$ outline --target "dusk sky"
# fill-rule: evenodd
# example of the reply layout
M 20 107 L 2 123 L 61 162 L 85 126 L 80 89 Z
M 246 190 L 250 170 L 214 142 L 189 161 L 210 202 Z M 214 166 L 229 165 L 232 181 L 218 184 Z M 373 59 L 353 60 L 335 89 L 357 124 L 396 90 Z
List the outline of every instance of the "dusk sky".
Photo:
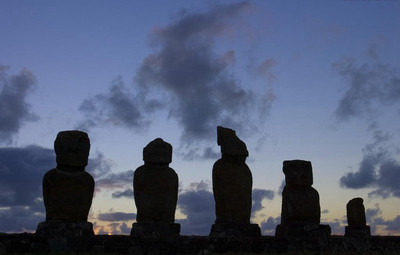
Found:
M 180 183 L 176 219 L 183 235 L 208 235 L 215 218 L 212 190 L 212 166 L 221 155 L 216 136 L 218 125 L 235 129 L 238 137 L 246 143 L 249 153 L 247 161 L 253 176 L 253 201 L 252 222 L 260 224 L 263 235 L 273 235 L 280 220 L 283 181 L 282 162 L 293 158 L 312 161 L 315 188 L 320 194 L 321 222 L 331 226 L 333 234 L 343 234 L 346 224 L 346 202 L 355 197 L 363 197 L 367 218 L 373 235 L 400 235 L 400 0 L 318 0 L 222 1 L 180 1 L 76 0 L 63 1 L 45 0 L 0 0 L 0 232 L 34 232 L 39 222 L 45 219 L 41 182 L 45 173 L 56 166 L 53 144 L 58 131 L 77 129 L 87 132 L 91 140 L 89 163 L 86 169 L 96 180 L 96 189 L 88 221 L 92 222 L 96 234 L 128 234 L 136 217 L 132 185 L 134 170 L 143 164 L 142 149 L 158 136 L 173 145 L 173 160 L 170 165 L 178 174 Z

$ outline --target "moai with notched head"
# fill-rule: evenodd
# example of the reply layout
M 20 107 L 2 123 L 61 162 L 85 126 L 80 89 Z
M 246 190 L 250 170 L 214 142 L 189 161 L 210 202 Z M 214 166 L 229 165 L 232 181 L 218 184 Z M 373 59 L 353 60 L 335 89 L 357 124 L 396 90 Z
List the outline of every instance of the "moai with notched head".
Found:
M 44 176 L 42 184 L 43 192 L 43 196 L 46 212 L 46 221 L 39 224 L 36 234 L 47 235 L 93 235 L 92 223 L 87 222 L 88 214 L 91 206 L 95 184 L 92 176 L 84 170 L 88 162 L 90 146 L 90 141 L 87 133 L 75 130 L 70 131 L 63 131 L 59 132 L 54 143 L 54 148 L 56 156 L 57 167 L 47 172 Z
M 312 235 L 316 236 L 323 235 L 330 235 L 330 227 L 326 225 L 320 225 L 320 205 L 318 192 L 312 187 L 313 181 L 312 167 L 310 161 L 298 160 L 283 161 L 283 171 L 285 175 L 285 180 L 286 184 L 282 193 L 282 200 L 281 223 L 276 229 L 276 236 L 303 236 Z
M 370 226 L 367 226 L 366 223 L 365 208 L 363 204 L 363 199 L 358 197 L 353 199 L 348 202 L 346 206 L 347 214 L 347 218 L 348 226 L 345 227 L 345 236 L 348 237 L 354 237 L 367 238 L 371 236 L 370 230 Z
M 172 146 L 159 137 L 148 144 L 143 150 L 143 156 L 144 164 L 135 170 L 133 183 L 135 204 L 137 209 L 136 221 L 133 225 L 131 234 L 136 236 L 147 235 L 151 233 L 156 233 L 160 235 L 166 234 L 179 235 L 180 229 L 180 225 L 175 223 L 175 212 L 177 203 L 178 191 L 178 175 L 169 165 L 172 161 Z
M 260 229 L 257 224 L 250 224 L 250 220 L 252 203 L 252 175 L 250 170 L 245 162 L 248 155 L 246 144 L 237 137 L 235 131 L 231 129 L 217 126 L 217 142 L 221 147 L 221 151 L 222 157 L 214 163 L 212 174 L 214 199 L 215 199 L 216 220 L 212 227 L 210 235 L 215 237 L 224 236 L 257 236 L 261 235 Z

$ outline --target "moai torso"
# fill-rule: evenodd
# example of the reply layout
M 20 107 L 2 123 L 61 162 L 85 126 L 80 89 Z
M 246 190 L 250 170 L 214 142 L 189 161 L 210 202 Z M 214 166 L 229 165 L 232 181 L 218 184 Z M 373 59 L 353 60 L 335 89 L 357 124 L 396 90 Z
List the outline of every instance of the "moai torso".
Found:
M 227 128 L 218 127 L 218 144 L 221 146 L 222 158 L 215 162 L 213 169 L 213 191 L 215 200 L 216 218 L 216 223 L 242 223 L 249 224 L 250 222 L 252 199 L 252 175 L 250 170 L 245 162 L 248 152 L 245 143 L 243 142 L 236 136 L 235 131 Z
M 87 221 L 88 214 L 91 206 L 94 189 L 94 180 L 92 176 L 84 170 L 87 164 L 90 146 L 90 142 L 86 133 L 79 131 L 63 131 L 58 134 L 54 145 L 56 154 L 57 168 L 51 170 L 46 173 L 43 179 L 43 197 L 46 210 L 46 220 L 82 221 Z
M 175 171 L 169 167 L 169 164 L 172 160 L 172 146 L 161 139 L 157 138 L 146 146 L 143 151 L 143 157 L 145 164 L 136 169 L 134 176 L 134 180 L 133 184 L 134 188 L 134 195 L 137 212 L 136 220 L 138 223 L 143 222 L 160 222 L 173 223 L 175 219 L 175 212 L 177 203 L 178 189 L 178 177 Z
M 366 225 L 365 207 L 364 207 L 362 198 L 354 198 L 348 202 L 346 206 L 347 212 L 347 216 L 348 226 L 352 228 L 364 228 Z
M 300 160 L 294 160 L 290 161 L 284 161 L 283 168 L 286 184 L 282 193 L 282 205 L 281 222 L 283 225 L 288 224 L 303 224 L 305 225 L 320 224 L 320 212 L 319 195 L 317 191 L 313 188 L 311 186 L 313 182 L 312 169 L 311 162 Z

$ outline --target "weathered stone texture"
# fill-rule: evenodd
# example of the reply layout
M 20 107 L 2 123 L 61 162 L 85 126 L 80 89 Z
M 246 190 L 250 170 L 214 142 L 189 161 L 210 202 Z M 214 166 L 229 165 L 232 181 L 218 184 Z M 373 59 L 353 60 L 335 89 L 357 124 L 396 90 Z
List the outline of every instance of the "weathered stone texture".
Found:
M 315 189 L 311 187 L 313 183 L 312 167 L 310 161 L 298 160 L 283 161 L 283 171 L 285 175 L 285 180 L 286 184 L 282 193 L 282 201 L 281 224 L 277 226 L 275 236 L 305 236 L 319 239 L 328 237 L 331 231 L 329 225 L 320 225 L 320 207 L 319 194 Z
M 213 167 L 213 190 L 215 202 L 216 218 L 215 224 L 212 227 L 210 235 L 215 236 L 254 235 L 252 236 L 262 235 L 257 224 L 250 224 L 251 209 L 252 203 L 252 175 L 250 170 L 245 162 L 248 152 L 245 143 L 237 137 L 235 131 L 227 128 L 217 127 L 218 143 L 221 147 L 222 158 L 216 161 Z
M 144 165 L 137 168 L 134 174 L 134 183 L 133 181 L 135 203 L 137 210 L 137 222 L 158 222 L 173 223 L 175 219 L 175 213 L 177 201 L 178 189 L 178 177 L 175 171 L 168 166 L 172 158 L 172 146 L 161 139 L 157 138 L 144 148 L 143 153 L 143 157 L 145 161 Z
M 222 158 L 215 162 L 213 169 L 213 191 L 215 200 L 216 218 L 216 223 L 250 223 L 252 200 L 252 175 L 250 170 L 245 161 L 248 154 L 246 146 L 236 135 L 235 131 L 227 128 L 217 127 L 218 143 L 221 147 Z
M 367 238 L 371 236 L 371 234 L 370 227 L 366 225 L 365 207 L 364 207 L 362 198 L 354 198 L 348 202 L 346 206 L 348 226 L 345 227 L 345 236 L 348 237 L 363 238 Z
M 365 208 L 363 204 L 363 199 L 358 197 L 353 199 L 348 202 L 346 206 L 347 214 L 347 218 L 348 226 L 351 227 L 356 228 L 365 227 L 366 223 Z
M 94 180 L 91 175 L 86 172 L 68 171 L 64 168 L 63 170 L 59 169 L 52 169 L 46 173 L 43 179 L 43 195 L 46 211 L 46 220 L 55 220 L 78 221 L 87 221 L 88 214 L 91 206 L 94 189 Z
M 90 141 L 87 133 L 81 131 L 75 130 L 70 131 L 63 131 L 59 132 L 56 139 L 54 143 L 54 148 L 56 155 L 56 162 L 59 164 L 77 167 L 87 166 L 90 147 Z
M 43 179 L 43 197 L 46 210 L 46 221 L 50 220 L 79 221 L 87 221 L 88 214 L 90 209 L 95 185 L 93 177 L 84 170 L 87 164 L 90 146 L 90 142 L 87 134 L 83 132 L 74 130 L 75 131 L 63 131 L 58 134 L 54 144 L 55 151 L 57 156 L 57 168 L 51 170 L 46 173 Z

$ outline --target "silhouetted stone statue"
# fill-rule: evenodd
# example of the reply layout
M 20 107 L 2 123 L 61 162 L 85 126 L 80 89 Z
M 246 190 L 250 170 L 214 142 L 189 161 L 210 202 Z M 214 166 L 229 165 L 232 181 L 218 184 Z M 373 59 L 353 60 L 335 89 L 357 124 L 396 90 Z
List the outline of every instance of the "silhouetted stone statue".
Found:
M 361 238 L 369 237 L 371 236 L 370 229 L 370 227 L 366 225 L 365 207 L 364 207 L 363 203 L 363 199 L 358 197 L 353 199 L 348 202 L 346 206 L 347 212 L 347 218 L 348 226 L 345 227 L 345 236 L 352 237 L 363 237 Z
M 330 235 L 330 227 L 326 225 L 320 225 L 320 211 L 319 194 L 315 189 L 311 187 L 313 183 L 312 167 L 310 161 L 297 160 L 283 161 L 283 171 L 285 175 L 285 180 L 286 184 L 282 193 L 282 200 L 281 223 L 276 229 L 276 236 L 311 236 Z
M 215 202 L 216 220 L 212 227 L 210 236 L 233 236 L 237 235 L 250 236 L 254 236 L 261 235 L 260 229 L 257 224 L 250 224 L 251 209 L 252 203 L 252 175 L 250 170 L 245 161 L 248 155 L 246 144 L 237 137 L 235 131 L 231 129 L 218 126 L 217 131 L 218 138 L 217 142 L 221 147 L 221 151 L 222 157 L 214 163 L 212 175 L 213 181 L 213 190 Z
M 80 131 L 74 130 L 72 131 L 63 131 L 59 132 L 55 141 L 54 146 L 56 157 L 57 167 L 47 172 L 44 176 L 42 185 L 43 187 L 43 196 L 46 212 L 46 221 L 39 224 L 36 233 L 44 236 L 59 235 L 71 236 L 78 235 L 93 235 L 92 223 L 86 221 L 91 206 L 95 183 L 93 177 L 85 171 L 88 160 L 90 146 L 90 142 L 87 134 Z
M 180 225 L 175 223 L 175 212 L 177 203 L 178 189 L 178 177 L 176 173 L 169 165 L 172 161 L 172 147 L 169 143 L 165 142 L 159 137 L 148 144 L 143 150 L 143 160 L 146 163 L 135 170 L 133 183 L 134 191 L 134 196 L 137 212 L 136 223 L 133 224 L 132 235 L 145 235 L 150 233 L 165 234 L 179 234 L 180 230 Z

